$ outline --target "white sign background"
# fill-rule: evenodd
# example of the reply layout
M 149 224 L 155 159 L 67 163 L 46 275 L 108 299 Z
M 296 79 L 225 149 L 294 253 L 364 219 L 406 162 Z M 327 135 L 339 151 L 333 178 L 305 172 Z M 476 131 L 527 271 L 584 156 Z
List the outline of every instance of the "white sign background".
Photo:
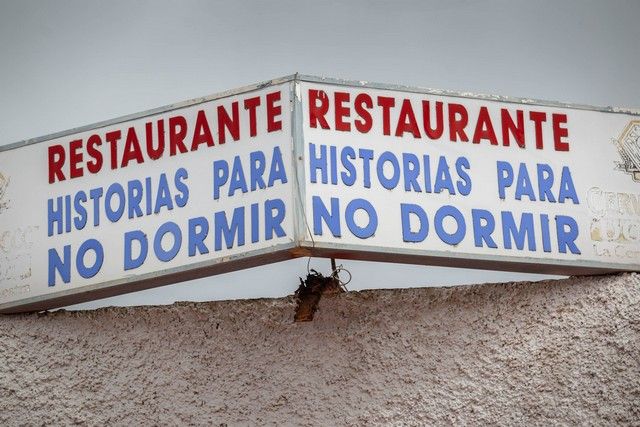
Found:
M 188 106 L 139 117 L 133 120 L 117 120 L 106 126 L 98 126 L 41 142 L 0 152 L 0 171 L 6 184 L 0 211 L 0 310 L 31 302 L 45 308 L 50 298 L 102 290 L 101 296 L 133 290 L 136 282 L 149 278 L 160 284 L 162 276 L 208 267 L 210 273 L 222 272 L 229 261 L 278 252 L 291 246 L 294 240 L 293 209 L 291 122 L 291 81 L 240 91 L 230 95 L 223 94 L 205 102 L 194 101 Z M 153 183 L 153 201 L 155 205 L 159 176 L 165 172 L 173 198 L 179 194 L 174 184 L 174 175 L 179 168 L 185 168 L 189 176 L 184 181 L 189 191 L 188 203 L 183 207 L 163 208 L 159 212 L 128 219 L 127 208 L 119 222 L 109 222 L 101 202 L 100 226 L 94 227 L 91 200 L 86 203 L 88 218 L 85 228 L 58 235 L 56 221 L 53 236 L 48 236 L 48 200 L 53 199 L 55 207 L 57 197 L 71 195 L 71 203 L 77 191 L 102 187 L 105 194 L 111 183 L 120 183 L 127 192 L 127 182 L 135 179 L 143 181 L 150 176 Z M 104 141 L 101 147 L 105 164 L 95 176 L 87 171 L 86 163 L 91 160 L 84 151 L 84 177 L 69 179 L 69 142 L 78 139 L 85 141 L 92 134 L 104 135 L 111 130 L 122 130 L 122 137 L 118 146 L 121 154 L 124 148 L 127 129 L 134 126 L 146 161 L 140 164 L 133 160 L 124 168 L 110 170 L 109 145 Z M 179 115 L 185 117 L 188 127 L 185 144 L 189 149 L 198 110 L 205 110 L 215 146 L 200 145 L 197 150 L 170 156 L 167 120 L 165 120 L 165 152 L 158 160 L 148 159 L 145 149 L 145 123 L 160 120 Z M 263 178 L 267 184 L 275 147 L 280 150 L 288 182 L 276 180 L 271 187 L 250 191 L 250 153 L 262 152 L 266 160 Z M 227 249 L 228 242 L 222 238 L 222 250 L 214 251 L 214 213 L 224 211 L 229 225 L 236 207 L 244 207 L 245 243 L 241 246 L 235 234 L 232 248 Z M 175 222 L 181 229 L 182 243 L 176 256 L 167 263 L 155 257 L 153 244 L 155 235 L 160 226 L 169 221 Z M 81 278 L 76 267 L 76 255 L 80 245 L 88 239 L 97 239 L 104 247 L 104 262 L 98 273 L 90 278 Z M 124 234 L 138 229 L 147 235 L 148 253 L 145 261 L 139 268 L 124 270 Z M 205 242 L 209 254 L 188 255 L 188 219 L 203 216 L 208 220 L 209 230 Z M 225 144 L 220 144 L 217 121 L 217 107 L 222 105 L 231 116 L 233 102 L 239 102 L 240 138 L 235 142 L 227 132 Z M 71 281 L 65 284 L 57 270 L 54 287 L 47 285 L 51 268 L 48 264 L 48 250 L 54 248 L 62 259 L 64 245 L 71 245 Z M 282 238 L 273 233 L 270 239 L 265 238 L 265 202 L 277 199 L 283 201 L 286 213 L 281 225 L 286 234 Z M 67 179 L 49 184 L 47 147 L 60 144 L 67 148 L 67 162 L 63 170 Z M 267 132 L 266 94 L 280 92 L 280 100 L 274 104 L 280 107 L 280 114 L 274 118 L 282 123 L 281 130 Z M 227 184 L 220 187 L 220 199 L 213 198 L 213 162 L 226 159 L 228 166 Z M 228 197 L 234 159 L 237 155 L 241 160 L 248 191 L 238 190 Z M 256 109 L 256 137 L 250 137 L 249 111 L 243 105 L 244 100 L 259 96 L 261 103 Z M 258 204 L 259 241 L 252 242 L 252 204 Z M 162 247 L 169 251 L 175 240 L 169 232 L 162 240 Z M 97 258 L 91 249 L 84 257 L 85 266 L 92 266 Z M 140 253 L 140 245 L 134 241 L 132 252 L 134 258 Z M 264 263 L 264 259 L 246 265 Z M 120 286 L 118 290 L 103 290 Z
M 350 252 L 359 258 L 414 263 L 421 257 L 436 265 L 468 266 L 561 274 L 584 271 L 589 268 L 640 270 L 640 182 L 634 181 L 631 175 L 615 168 L 622 160 L 614 142 L 638 115 L 606 112 L 551 103 L 544 105 L 532 101 L 519 103 L 495 101 L 488 97 L 477 99 L 424 92 L 336 82 L 323 83 L 323 79 L 309 79 L 316 81 L 302 82 L 298 93 L 301 98 L 304 144 L 301 148 L 305 180 L 306 245 L 324 254 L 333 251 Z M 456 180 L 455 160 L 461 156 L 469 160 L 472 189 L 468 195 L 452 195 L 446 190 L 439 193 L 424 191 L 422 170 L 419 180 L 423 192 L 404 191 L 402 153 L 415 154 L 422 162 L 423 154 L 431 157 L 431 181 L 433 186 L 440 155 L 447 159 L 454 184 Z M 562 167 L 569 167 L 579 204 L 541 201 L 538 191 L 537 164 L 547 164 L 552 168 L 555 178 L 551 193 L 558 199 Z M 524 249 L 517 249 L 511 238 L 513 249 L 505 249 L 501 227 L 501 211 L 511 212 L 518 227 L 522 212 L 533 214 L 536 250 L 529 250 L 526 238 Z M 373 235 L 363 239 L 353 234 L 347 226 L 345 208 L 353 199 L 363 199 L 371 203 L 377 215 L 378 227 Z M 460 244 L 451 245 L 442 241 L 436 233 L 434 215 L 444 204 L 458 208 L 465 220 L 466 232 Z M 421 242 L 403 241 L 400 204 L 416 204 L 423 208 L 428 218 L 428 236 Z M 340 154 L 345 147 L 352 147 L 357 154 L 359 149 L 371 149 L 375 152 L 371 167 L 371 188 L 364 187 L 362 159 L 352 160 L 358 176 L 351 187 L 341 182 L 340 174 L 345 171 Z M 315 150 L 313 155 L 317 160 L 321 155 L 319 146 L 336 147 L 339 185 L 321 182 L 321 168 L 314 168 L 318 182 L 311 182 L 310 144 Z M 512 136 L 510 146 L 502 146 L 500 112 L 503 107 L 515 118 L 515 110 L 523 110 L 525 121 L 525 148 L 518 147 Z M 321 235 L 314 230 L 313 196 L 320 197 L 325 208 L 331 212 L 331 198 L 339 199 L 341 236 L 335 237 L 324 220 Z M 496 229 L 492 235 L 498 247 L 475 246 L 471 209 L 488 210 L 495 219 Z M 577 221 L 579 233 L 575 243 L 581 254 L 559 252 L 556 240 L 555 215 L 569 216 Z M 392 189 L 384 188 L 376 177 L 376 161 L 383 152 L 391 152 L 399 159 L 401 173 L 398 186 Z M 446 107 L 448 103 L 463 104 L 468 112 L 469 122 L 465 129 L 469 142 L 450 141 Z M 432 140 L 425 135 L 422 118 L 422 103 L 429 100 L 434 121 L 435 102 L 444 102 L 444 131 L 440 139 Z M 475 145 L 471 140 L 481 106 L 487 107 L 500 145 L 493 145 L 486 139 Z M 417 139 L 409 132 L 394 136 L 403 99 L 410 99 L 421 136 Z M 319 122 L 312 126 L 310 120 L 310 90 L 326 92 L 329 106 L 325 116 L 330 129 L 323 129 Z M 362 120 L 355 110 L 355 99 L 360 94 L 367 94 L 374 103 L 368 110 L 373 117 L 373 128 L 367 133 L 360 133 L 353 124 Z M 569 151 L 555 151 L 551 118 L 554 113 L 566 114 L 568 134 Z M 525 164 L 534 190 L 536 202 L 525 196 L 516 201 L 515 192 L 520 162 Z M 499 198 L 497 161 L 508 162 L 513 169 L 513 184 L 505 189 L 505 200 Z M 351 111 L 341 120 L 351 124 L 351 131 L 335 131 L 335 92 L 348 93 L 348 102 L 344 94 L 340 106 Z M 544 149 L 536 149 L 533 123 L 528 120 L 530 111 L 545 112 L 547 121 L 543 125 Z M 390 135 L 384 135 L 381 109 L 377 104 L 378 97 L 394 97 L 395 105 L 390 111 Z M 551 251 L 544 252 L 541 235 L 541 213 L 549 217 Z M 357 226 L 365 227 L 370 220 L 366 212 L 360 208 L 354 215 Z M 446 231 L 453 234 L 457 228 L 453 218 L 448 217 L 442 222 Z M 420 227 L 416 217 L 411 215 L 411 229 L 415 232 Z M 385 177 L 393 176 L 392 164 L 385 162 Z M 325 105 L 314 95 L 315 107 Z

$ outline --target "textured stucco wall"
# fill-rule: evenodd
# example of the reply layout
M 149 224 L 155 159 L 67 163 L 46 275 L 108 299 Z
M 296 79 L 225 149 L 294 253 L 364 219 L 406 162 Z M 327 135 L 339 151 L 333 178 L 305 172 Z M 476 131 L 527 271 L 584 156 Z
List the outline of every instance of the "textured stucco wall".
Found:
M 554 282 L 477 285 L 470 287 L 369 291 L 324 299 L 313 323 L 293 324 L 294 299 L 191 303 L 160 307 L 114 308 L 85 312 L 0 316 L 0 425 L 85 423 L 93 425 L 252 424 L 501 424 L 638 425 L 640 421 L 640 274 L 615 276 L 575 278 Z

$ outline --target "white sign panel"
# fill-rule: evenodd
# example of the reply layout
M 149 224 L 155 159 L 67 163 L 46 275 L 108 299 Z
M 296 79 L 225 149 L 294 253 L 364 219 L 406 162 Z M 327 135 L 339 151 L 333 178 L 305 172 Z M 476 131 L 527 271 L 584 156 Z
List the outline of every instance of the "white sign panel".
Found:
M 561 274 L 640 269 L 640 116 L 546 103 L 502 101 L 498 98 L 448 96 L 431 91 L 403 90 L 310 79 L 297 90 L 301 98 L 305 194 L 306 242 L 317 253 L 333 253 L 360 258 L 404 262 L 426 262 L 442 265 L 493 268 Z
M 0 148 L 0 312 L 46 309 L 301 256 L 321 256 L 561 274 L 583 274 L 640 270 L 640 115 L 636 112 L 498 97 L 477 96 L 294 76 Z
M 123 120 L 0 152 L 0 310 L 10 310 L 19 305 L 34 309 L 123 292 L 290 257 L 287 251 L 294 243 L 291 123 L 291 81 L 253 88 L 153 114 L 144 114 L 132 120 Z

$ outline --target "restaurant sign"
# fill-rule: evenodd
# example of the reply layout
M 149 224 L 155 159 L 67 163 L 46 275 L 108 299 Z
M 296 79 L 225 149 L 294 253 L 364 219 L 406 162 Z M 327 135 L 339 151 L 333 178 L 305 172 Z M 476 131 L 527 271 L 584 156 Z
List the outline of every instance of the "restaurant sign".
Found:
M 558 274 L 589 274 L 640 270 L 640 113 L 634 111 L 494 96 L 473 95 L 297 75 L 47 136 L 0 147 L 0 312 L 42 310 L 302 256 L 316 256 Z

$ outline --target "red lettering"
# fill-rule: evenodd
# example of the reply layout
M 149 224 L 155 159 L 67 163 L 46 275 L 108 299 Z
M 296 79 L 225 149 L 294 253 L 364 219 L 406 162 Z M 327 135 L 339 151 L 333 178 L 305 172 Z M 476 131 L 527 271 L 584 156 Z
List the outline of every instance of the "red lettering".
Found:
M 373 106 L 373 99 L 367 94 L 363 93 L 356 96 L 355 101 L 355 108 L 356 112 L 360 118 L 360 120 L 355 120 L 354 124 L 357 130 L 362 133 L 366 133 L 370 131 L 372 127 L 372 116 L 366 108 L 371 109 Z
M 384 97 L 380 96 L 377 98 L 378 106 L 382 106 L 383 122 L 383 135 L 390 135 L 390 110 L 395 104 L 395 99 L 391 97 Z
M 177 116 L 169 118 L 169 136 L 170 152 L 170 156 L 174 156 L 178 151 L 178 149 L 180 153 L 186 153 L 188 150 L 184 144 L 184 140 L 186 136 L 187 130 L 186 119 L 182 116 Z
M 324 91 L 309 89 L 309 109 L 310 127 L 316 128 L 319 122 L 321 128 L 326 129 L 330 128 L 325 116 L 327 114 L 329 107 L 329 102 L 327 94 Z M 316 102 L 320 100 L 320 105 Z
M 531 111 L 529 116 L 531 121 L 532 120 L 535 124 L 536 148 L 539 149 L 543 149 L 543 140 L 542 127 L 542 123 L 546 121 L 546 113 L 540 112 Z
M 565 127 L 561 127 L 561 124 L 567 124 L 567 114 L 552 114 L 552 123 L 554 138 L 554 147 L 556 151 L 569 151 L 569 143 L 565 141 L 562 141 L 562 138 L 568 137 L 568 129 Z
M 64 181 L 65 177 L 63 173 L 62 168 L 65 162 L 65 151 L 62 145 L 57 144 L 48 147 L 49 180 L 49 183 L 54 183 L 56 179 L 59 181 Z
M 102 144 L 100 136 L 96 134 L 89 136 L 87 143 L 87 153 L 92 159 L 91 161 L 87 162 L 86 166 L 89 172 L 93 174 L 97 173 L 101 170 L 103 163 L 103 157 L 101 152 L 96 148 Z
M 431 126 L 430 101 L 422 101 L 423 107 L 423 123 L 425 131 L 428 137 L 433 140 L 438 139 L 442 136 L 444 128 L 443 113 L 443 103 L 438 101 L 435 103 L 436 113 L 436 125 L 433 129 Z
M 461 141 L 467 142 L 468 138 L 464 130 L 468 122 L 468 114 L 466 109 L 463 105 L 459 104 L 449 104 L 448 107 L 449 129 L 450 135 L 450 140 L 454 142 L 458 141 L 459 136 Z
M 404 132 L 411 132 L 414 138 L 420 138 L 420 134 L 418 126 L 416 119 L 411 103 L 409 99 L 404 99 L 401 108 L 396 129 L 395 135 L 399 137 L 403 136 Z
M 219 144 L 224 144 L 226 141 L 226 131 L 227 129 L 235 142 L 240 138 L 239 106 L 238 101 L 232 103 L 232 117 L 229 116 L 223 105 L 217 107 L 218 129 L 218 134 Z
M 257 134 L 257 126 L 256 109 L 261 104 L 260 97 L 254 97 L 244 100 L 244 108 L 249 111 L 250 136 L 254 138 Z
M 198 146 L 203 143 L 210 147 L 214 145 L 213 139 L 207 119 L 205 112 L 202 110 L 198 110 L 195 126 L 194 134 L 191 147 L 191 151 L 197 150 Z M 222 131 L 221 138 L 221 143 L 224 143 L 224 131 Z M 220 123 L 220 117 L 219 120 L 219 125 Z
M 69 158 L 70 162 L 70 179 L 84 176 L 83 175 L 83 170 L 82 166 L 77 165 L 83 161 L 83 156 L 82 152 L 77 151 L 82 148 L 82 140 L 74 140 L 70 142 L 69 148 L 70 154 Z
M 486 107 L 482 106 L 480 110 L 473 137 L 473 144 L 479 144 L 483 138 L 484 139 L 489 140 L 492 145 L 498 145 L 498 143 L 491 120 L 490 116 Z
M 126 167 L 130 161 L 135 159 L 138 164 L 143 163 L 144 161 L 138 138 L 135 131 L 135 129 L 133 126 L 128 128 L 126 139 L 124 151 L 122 160 L 121 165 L 122 168 Z
M 504 146 L 510 146 L 510 135 L 513 135 L 516 142 L 521 148 L 525 148 L 524 116 L 523 111 L 521 110 L 516 110 L 517 126 L 514 122 L 507 109 L 501 109 L 502 137 Z
M 121 130 L 116 130 L 106 133 L 105 137 L 106 141 L 110 144 L 110 166 L 112 170 L 116 170 L 118 166 L 117 159 L 117 145 L 118 141 L 121 137 Z
M 335 92 L 334 96 L 335 108 L 335 129 L 339 131 L 350 131 L 351 129 L 350 123 L 344 121 L 343 119 L 346 117 L 350 117 L 350 111 L 349 107 L 345 107 L 344 104 L 345 102 L 349 102 L 350 98 L 349 93 L 345 92 Z
M 149 157 L 153 160 L 157 160 L 162 156 L 164 149 L 164 120 L 157 120 L 157 126 L 158 146 L 156 149 L 153 145 L 153 140 L 152 123 L 150 122 L 146 123 L 146 143 L 147 153 Z
M 281 105 L 275 105 L 276 102 L 280 101 L 281 95 L 279 91 L 272 93 L 266 95 L 267 107 L 267 131 L 270 132 L 277 131 L 282 129 L 282 120 L 276 120 L 276 117 L 280 115 L 282 110 Z

